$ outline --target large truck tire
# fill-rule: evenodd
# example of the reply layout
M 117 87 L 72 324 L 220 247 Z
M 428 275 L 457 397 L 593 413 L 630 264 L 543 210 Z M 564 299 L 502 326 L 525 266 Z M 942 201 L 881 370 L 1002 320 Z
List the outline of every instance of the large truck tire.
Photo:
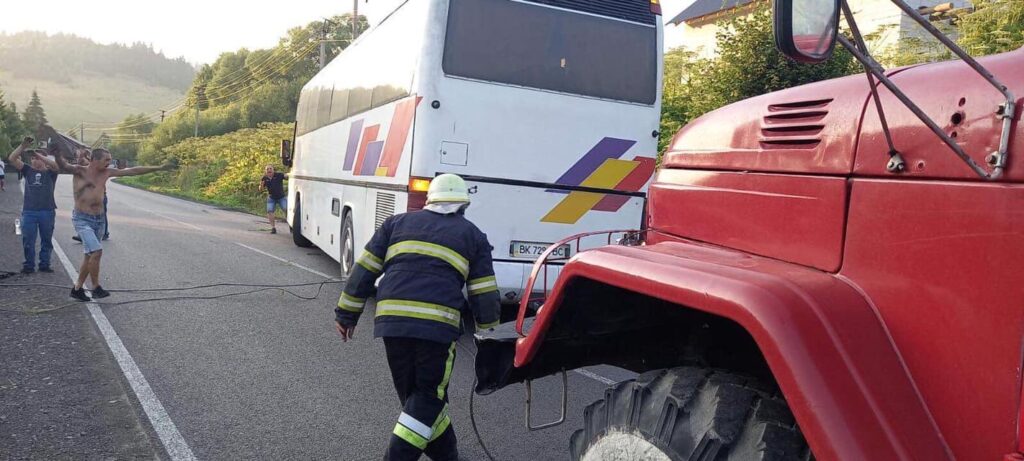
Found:
M 631 381 L 622 382 L 608 389 L 604 398 L 588 406 L 584 413 L 584 429 L 576 431 L 571 438 L 572 459 L 578 461 L 625 461 L 629 460 L 670 461 L 771 461 L 792 460 L 809 461 L 813 457 L 786 403 L 773 389 L 757 379 L 714 369 L 691 367 L 683 367 L 648 372 Z
M 291 232 L 294 244 L 299 247 L 306 248 L 312 247 L 313 243 L 302 235 L 302 230 L 301 226 L 302 222 L 301 205 L 300 198 L 297 194 L 293 211 L 294 215 L 293 220 L 293 225 L 291 228 Z

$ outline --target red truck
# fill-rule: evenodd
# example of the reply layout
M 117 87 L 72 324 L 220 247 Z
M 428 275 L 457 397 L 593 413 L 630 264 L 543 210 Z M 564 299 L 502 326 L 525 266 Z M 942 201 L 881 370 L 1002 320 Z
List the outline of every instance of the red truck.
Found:
M 478 339 L 478 393 L 588 365 L 609 364 L 641 373 L 637 379 L 617 384 L 584 412 L 585 426 L 571 437 L 572 459 L 733 460 L 1024 460 L 1022 373 L 1024 358 L 1024 138 L 1016 95 L 1024 94 L 1024 48 L 974 61 L 947 39 L 942 41 L 964 59 L 885 71 L 869 57 L 845 1 L 775 0 L 776 42 L 789 57 L 810 62 L 827 59 L 836 40 L 863 62 L 867 73 L 779 91 L 727 106 L 691 122 L 675 136 L 649 191 L 645 230 L 615 233 L 618 243 L 577 253 L 568 261 L 539 260 L 529 285 L 543 302 L 535 317 L 525 318 L 531 299 L 524 299 L 517 321 Z M 551 264 L 564 264 L 553 287 L 534 286 Z M 938 32 L 901 0 L 893 1 L 932 33 Z M 841 13 L 851 27 L 850 36 L 835 34 Z

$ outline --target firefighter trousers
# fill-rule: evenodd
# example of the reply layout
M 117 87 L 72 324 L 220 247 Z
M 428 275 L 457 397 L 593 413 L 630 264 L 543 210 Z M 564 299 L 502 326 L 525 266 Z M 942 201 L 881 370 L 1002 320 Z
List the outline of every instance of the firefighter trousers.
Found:
M 386 353 L 395 388 L 403 407 L 389 444 L 386 461 L 416 461 L 423 454 L 435 461 L 458 461 L 457 441 L 448 412 L 448 386 L 455 360 L 455 343 L 446 344 L 411 338 L 385 337 L 384 341 Z

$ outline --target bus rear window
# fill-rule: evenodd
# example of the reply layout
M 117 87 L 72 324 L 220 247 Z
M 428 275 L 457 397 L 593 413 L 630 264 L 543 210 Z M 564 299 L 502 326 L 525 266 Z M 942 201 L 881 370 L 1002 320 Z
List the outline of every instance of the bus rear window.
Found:
M 442 68 L 447 75 L 642 104 L 654 104 L 657 94 L 657 27 L 531 4 L 504 0 L 451 0 Z

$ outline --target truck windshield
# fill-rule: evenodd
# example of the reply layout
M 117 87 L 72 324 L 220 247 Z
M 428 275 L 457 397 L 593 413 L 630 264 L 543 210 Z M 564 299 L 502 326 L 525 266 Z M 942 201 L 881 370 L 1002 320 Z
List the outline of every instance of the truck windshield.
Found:
M 653 26 L 532 4 L 506 0 L 450 0 L 443 68 L 446 75 L 567 93 L 644 104 L 655 104 L 657 93 L 657 27 Z

